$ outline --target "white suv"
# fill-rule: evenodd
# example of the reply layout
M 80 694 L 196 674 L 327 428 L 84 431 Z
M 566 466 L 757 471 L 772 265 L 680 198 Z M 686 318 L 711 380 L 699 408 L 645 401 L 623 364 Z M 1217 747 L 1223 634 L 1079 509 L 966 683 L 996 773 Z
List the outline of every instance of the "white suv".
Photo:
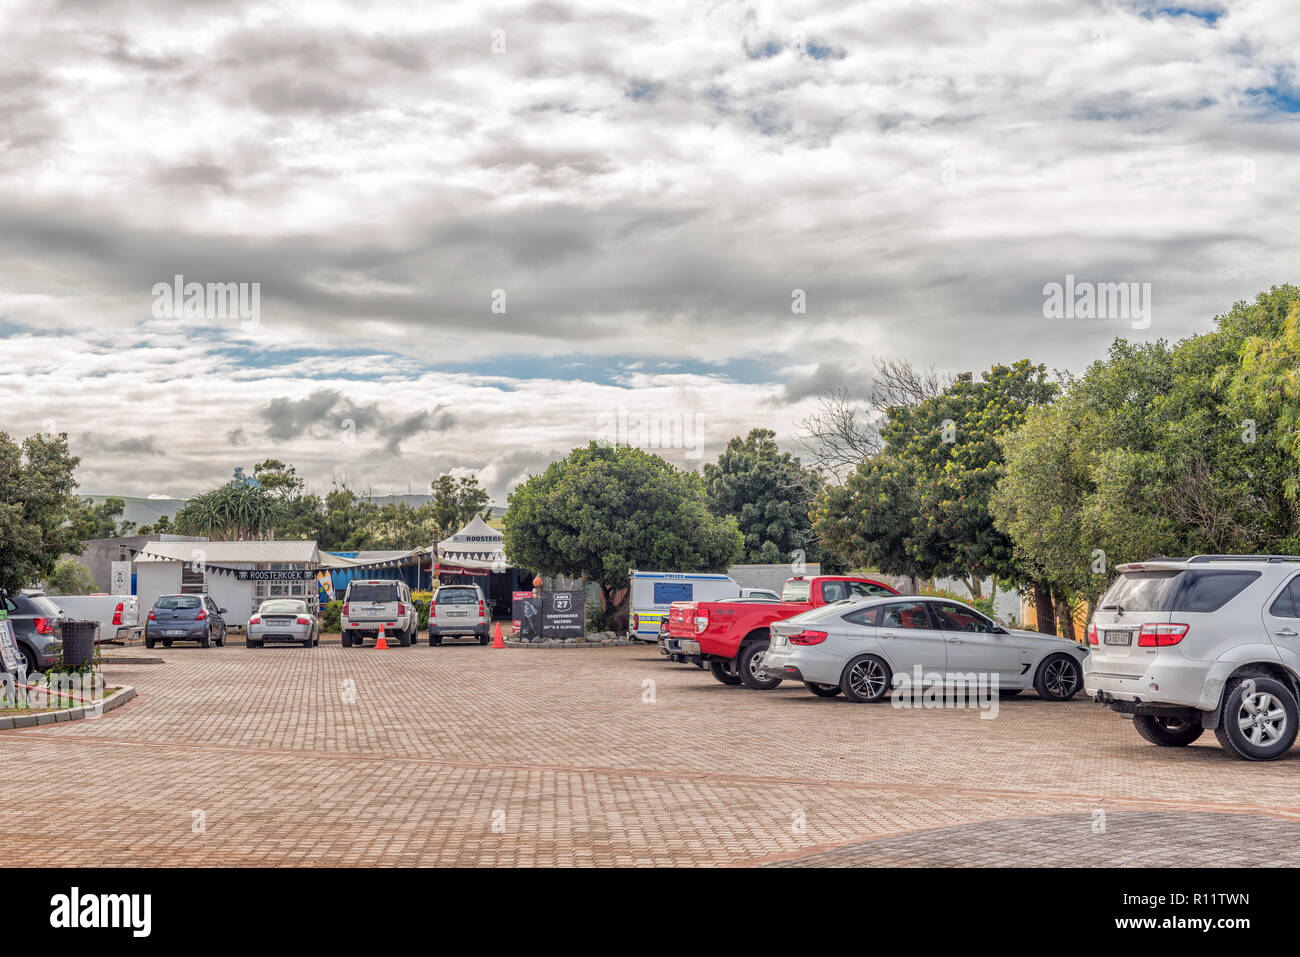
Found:
M 1241 758 L 1266 761 L 1283 755 L 1296 739 L 1300 693 L 1300 557 L 1201 555 L 1186 559 L 1159 559 L 1117 566 L 1119 576 L 1102 599 L 1087 633 L 1092 652 L 1084 662 L 1084 688 L 1095 700 L 1132 719 L 1141 736 L 1160 746 L 1186 746 L 1212 728 L 1224 750 Z
M 437 588 L 431 601 L 428 622 L 430 646 L 441 645 L 443 637 L 467 635 L 477 637 L 481 645 L 486 645 L 489 639 L 489 629 L 490 619 L 483 594 L 477 585 L 442 585 Z
M 410 646 L 418 635 L 418 614 L 412 600 L 409 586 L 404 581 L 394 579 L 354 580 L 349 582 L 344 596 L 340 622 L 342 647 L 362 646 L 366 638 L 377 638 L 380 630 L 384 630 L 386 639 L 395 638 L 400 646 Z

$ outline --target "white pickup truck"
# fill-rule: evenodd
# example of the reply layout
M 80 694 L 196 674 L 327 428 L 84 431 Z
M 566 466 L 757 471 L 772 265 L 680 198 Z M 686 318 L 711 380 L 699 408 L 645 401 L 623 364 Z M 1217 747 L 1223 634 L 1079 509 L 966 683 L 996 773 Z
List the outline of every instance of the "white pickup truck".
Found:
M 95 621 L 100 624 L 98 642 L 129 638 L 142 632 L 138 596 L 128 595 L 90 594 L 73 596 L 48 595 L 44 596 L 56 604 L 68 618 Z

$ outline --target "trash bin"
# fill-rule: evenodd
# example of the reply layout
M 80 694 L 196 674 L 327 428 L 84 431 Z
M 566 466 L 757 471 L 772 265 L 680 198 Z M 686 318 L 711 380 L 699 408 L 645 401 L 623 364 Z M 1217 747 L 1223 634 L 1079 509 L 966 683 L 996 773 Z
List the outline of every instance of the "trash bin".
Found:
M 65 666 L 74 667 L 90 665 L 93 661 L 95 642 L 100 624 L 96 621 L 67 619 L 62 622 L 61 634 L 62 648 L 62 661 Z

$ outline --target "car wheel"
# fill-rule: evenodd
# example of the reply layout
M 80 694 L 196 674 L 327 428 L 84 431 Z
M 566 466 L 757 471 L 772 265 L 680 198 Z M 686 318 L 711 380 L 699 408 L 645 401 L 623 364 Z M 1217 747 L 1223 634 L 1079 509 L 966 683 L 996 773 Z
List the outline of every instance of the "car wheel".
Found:
M 344 631 L 341 634 L 341 641 L 342 647 L 347 648 L 352 647 L 352 637 L 350 632 Z
M 400 647 L 409 647 L 412 642 L 412 637 L 409 631 L 404 630 L 398 634 L 397 639 Z
M 829 698 L 839 695 L 842 691 L 840 686 L 833 684 L 825 684 L 809 682 L 805 682 L 805 685 L 810 692 L 816 696 Z
M 481 646 L 486 646 L 489 640 L 489 636 L 485 634 L 485 635 L 478 636 L 478 641 Z
M 258 640 L 250 638 L 246 638 L 246 647 L 251 648 L 255 648 L 262 647 L 262 642 Z
M 766 677 L 761 670 L 762 659 L 770 643 L 765 640 L 759 640 L 751 643 L 743 648 L 739 657 L 738 670 L 742 681 L 746 687 L 755 690 L 772 690 L 781 683 L 783 679 Z
M 1050 701 L 1065 701 L 1075 696 L 1082 687 L 1081 669 L 1078 662 L 1073 656 L 1066 654 L 1054 654 L 1047 657 L 1040 665 L 1035 676 L 1034 686 L 1040 698 Z
M 34 652 L 24 645 L 19 644 L 19 650 L 24 660 L 27 673 L 29 677 L 34 674 L 39 673 L 39 664 Z
M 1135 715 L 1133 720 L 1135 728 L 1144 739 L 1159 746 L 1174 747 L 1189 745 L 1201 736 L 1204 729 L 1198 721 L 1183 717 L 1148 715 Z
M 147 636 L 145 638 L 145 647 L 148 649 L 153 649 L 155 646 L 155 639 Z
M 721 683 L 732 686 L 741 684 L 741 679 L 735 670 L 734 662 L 710 661 L 708 664 L 710 672 L 715 679 Z
M 173 641 L 170 639 L 164 639 L 163 644 L 164 648 L 171 648 L 173 645 Z
M 212 641 L 210 633 L 206 633 L 200 640 L 199 643 L 202 648 L 207 649 L 211 647 Z
M 1243 759 L 1260 761 L 1278 758 L 1290 748 L 1297 735 L 1297 702 L 1291 690 L 1281 682 L 1264 675 L 1233 680 L 1225 693 L 1222 717 L 1215 734 L 1224 750 Z
M 882 700 L 888 692 L 892 676 L 890 667 L 882 658 L 872 655 L 862 655 L 847 664 L 842 675 L 840 687 L 847 699 L 856 703 L 873 703 Z

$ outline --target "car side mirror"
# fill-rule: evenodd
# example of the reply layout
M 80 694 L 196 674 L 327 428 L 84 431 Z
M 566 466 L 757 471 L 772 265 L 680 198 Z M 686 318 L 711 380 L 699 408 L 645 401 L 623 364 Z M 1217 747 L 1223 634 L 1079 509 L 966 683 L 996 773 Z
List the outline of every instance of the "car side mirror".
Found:
M 219 608 L 218 610 L 218 614 L 224 615 L 228 612 L 226 608 Z
M 1009 631 L 1003 627 L 999 625 L 995 625 L 992 630 L 996 634 L 1009 634 Z

